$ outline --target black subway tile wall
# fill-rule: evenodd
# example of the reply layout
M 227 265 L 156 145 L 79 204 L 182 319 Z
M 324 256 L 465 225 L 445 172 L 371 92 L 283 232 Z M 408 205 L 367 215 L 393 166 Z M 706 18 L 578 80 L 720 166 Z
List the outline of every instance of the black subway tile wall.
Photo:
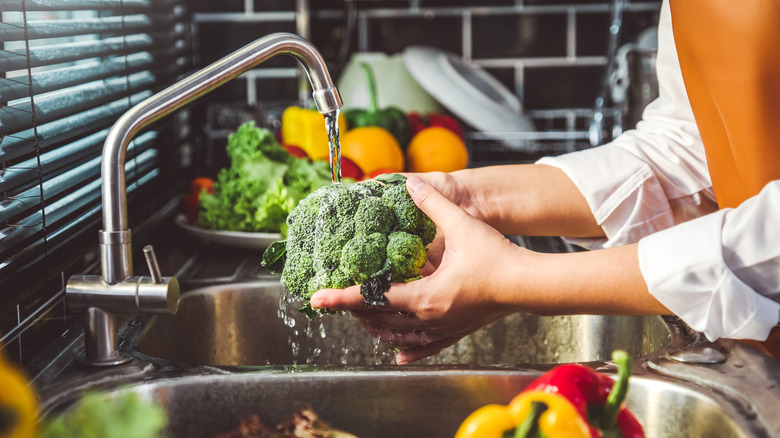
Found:
M 442 16 L 433 15 L 429 16 L 424 15 L 411 17 L 371 19 L 368 25 L 367 44 L 371 51 L 378 51 L 391 54 L 403 51 L 405 47 L 413 45 L 424 45 L 440 49 L 452 53 L 461 54 L 463 37 L 460 17 Z
M 530 13 L 526 14 L 516 14 L 501 16 L 475 16 L 472 20 L 472 46 L 474 59 L 493 58 L 553 57 L 562 57 L 566 55 L 566 34 L 567 18 L 565 14 L 549 14 Z
M 526 108 L 541 109 L 572 108 L 587 108 L 592 106 L 598 90 L 603 73 L 603 66 L 571 66 L 566 68 L 556 67 L 544 67 L 528 68 L 525 73 L 524 104 Z
M 255 22 L 204 22 L 199 25 L 199 54 L 203 65 L 207 65 L 240 48 L 266 34 L 277 32 L 296 32 L 294 23 L 287 21 L 270 21 L 261 23 Z M 264 67 L 294 66 L 294 60 L 287 57 L 275 57 L 264 63 Z

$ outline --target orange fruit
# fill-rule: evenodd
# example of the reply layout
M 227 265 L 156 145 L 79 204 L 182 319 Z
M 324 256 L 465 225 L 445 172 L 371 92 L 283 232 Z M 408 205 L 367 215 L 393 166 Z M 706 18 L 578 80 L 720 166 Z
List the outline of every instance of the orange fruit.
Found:
M 427 172 L 434 171 L 449 172 L 467 168 L 469 161 L 468 150 L 463 140 L 458 135 L 447 129 L 439 126 L 425 128 L 417 133 L 410 142 L 406 152 L 407 172 Z
M 404 156 L 401 147 L 393 135 L 383 128 L 371 126 L 372 127 L 361 127 L 346 131 L 341 137 L 341 154 L 352 161 L 366 174 L 380 168 L 390 168 L 401 172 L 404 167 Z

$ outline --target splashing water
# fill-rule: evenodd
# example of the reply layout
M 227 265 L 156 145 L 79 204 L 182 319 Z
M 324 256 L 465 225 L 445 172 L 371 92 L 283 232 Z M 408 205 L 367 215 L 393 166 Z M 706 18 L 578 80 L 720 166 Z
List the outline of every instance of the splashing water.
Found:
M 326 128 L 329 144 L 329 156 L 331 171 L 332 182 L 336 184 L 341 184 L 341 148 L 338 124 L 339 110 L 337 109 L 324 114 Z

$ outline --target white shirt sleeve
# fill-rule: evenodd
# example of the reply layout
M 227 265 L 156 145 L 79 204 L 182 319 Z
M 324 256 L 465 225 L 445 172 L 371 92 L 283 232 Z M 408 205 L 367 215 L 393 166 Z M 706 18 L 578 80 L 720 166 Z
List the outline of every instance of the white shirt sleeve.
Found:
M 558 167 L 568 175 L 584 195 L 597 221 L 604 231 L 606 238 L 587 241 L 579 239 L 575 242 L 590 248 L 618 246 L 639 241 L 642 237 L 717 209 L 707 167 L 705 153 L 687 96 L 674 43 L 668 0 L 662 6 L 659 24 L 659 47 L 657 59 L 657 71 L 659 83 L 659 97 L 645 108 L 642 119 L 634 129 L 627 131 L 607 145 L 556 157 L 542 158 L 538 163 Z
M 758 194 L 734 209 L 725 209 L 648 236 L 639 242 L 639 264 L 651 294 L 695 330 L 703 332 L 709 339 L 728 338 L 764 340 L 780 319 L 780 229 L 780 181 L 772 181 Z
M 659 24 L 659 48 L 657 62 L 659 98 L 647 106 L 636 129 L 628 131 L 607 145 L 561 156 L 545 158 L 537 162 L 561 168 L 581 191 L 606 237 L 601 239 L 571 239 L 581 245 L 592 248 L 603 248 L 639 242 L 640 269 L 652 295 L 694 329 L 702 332 L 711 340 L 723 337 L 763 340 L 780 319 L 780 202 L 780 181 L 771 182 L 761 193 L 734 209 L 717 210 L 703 147 L 687 96 L 674 43 L 668 0 L 662 6 Z

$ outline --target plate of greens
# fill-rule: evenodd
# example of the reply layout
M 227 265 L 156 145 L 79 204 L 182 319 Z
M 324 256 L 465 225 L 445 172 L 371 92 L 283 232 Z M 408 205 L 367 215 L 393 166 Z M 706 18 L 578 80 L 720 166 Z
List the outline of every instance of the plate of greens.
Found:
M 226 151 L 231 164 L 220 170 L 214 183 L 212 192 L 204 191 L 198 194 L 197 221 L 187 221 L 185 215 L 177 219 L 178 225 L 204 242 L 253 249 L 263 249 L 286 234 L 288 215 L 302 199 L 320 187 L 332 184 L 329 163 L 321 160 L 311 160 L 294 156 L 278 143 L 270 130 L 257 127 L 254 122 L 246 122 L 228 136 Z
M 253 232 L 213 230 L 190 224 L 184 214 L 180 214 L 175 219 L 176 224 L 190 234 L 205 243 L 210 244 L 215 244 L 239 248 L 258 250 L 264 250 L 272 243 L 281 239 L 280 233 L 267 233 Z

